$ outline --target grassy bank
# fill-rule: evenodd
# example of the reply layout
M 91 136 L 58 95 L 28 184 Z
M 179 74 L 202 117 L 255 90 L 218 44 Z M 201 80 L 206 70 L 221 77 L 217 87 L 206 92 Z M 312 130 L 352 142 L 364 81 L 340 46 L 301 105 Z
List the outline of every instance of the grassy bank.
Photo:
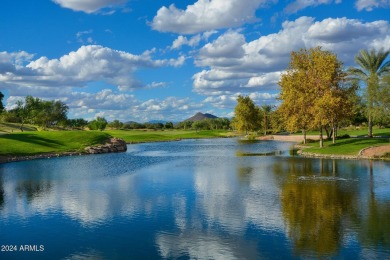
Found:
M 84 147 L 102 143 L 110 137 L 110 135 L 104 132 L 86 131 L 43 131 L 41 132 L 36 131 L 32 132 L 15 133 L 0 135 L 0 155 L 11 156 L 19 156 L 32 155 L 46 153 L 57 153 L 73 151 L 82 151 Z
M 315 153 L 319 154 L 340 155 L 357 155 L 364 148 L 375 146 L 386 145 L 390 144 L 390 138 L 348 138 L 344 139 L 338 139 L 334 145 L 331 141 L 324 141 L 324 147 L 319 149 L 319 142 L 311 143 L 307 144 L 310 148 L 303 149 L 304 152 Z
M 34 131 L 4 134 L 0 135 L 0 156 L 24 156 L 48 153 L 76 152 L 81 151 L 87 146 L 101 144 L 110 137 L 117 137 L 122 139 L 129 143 L 155 142 L 162 141 L 171 141 L 180 139 L 199 138 L 206 138 L 227 137 L 231 133 L 227 131 L 218 130 L 202 131 L 198 132 L 194 131 L 173 130 L 167 131 L 148 131 L 134 130 L 130 131 L 118 130 L 109 130 L 105 131 Z
M 224 130 L 204 130 L 198 132 L 194 130 L 167 130 L 163 131 L 141 130 L 107 130 L 102 132 L 100 131 L 31 131 L 20 133 L 16 133 L 0 134 L 0 156 L 25 156 L 49 153 L 76 152 L 82 151 L 85 147 L 102 143 L 110 137 L 117 137 L 122 139 L 129 143 L 157 142 L 162 141 L 171 141 L 183 139 L 216 138 L 233 136 L 234 133 Z M 305 152 L 329 155 L 358 155 L 359 151 L 367 147 L 390 144 L 390 138 L 347 138 L 337 140 L 336 145 L 329 141 L 324 141 L 324 148 L 319 148 L 318 142 L 308 144 L 309 148 L 304 149 Z M 390 135 L 390 129 L 382 129 L 379 134 L 386 136 Z M 359 134 L 361 132 L 353 132 L 349 131 L 348 134 L 353 135 L 353 133 Z M 357 131 L 365 131 L 364 130 L 355 130 Z
M 128 143 L 156 142 L 161 141 L 171 141 L 183 139 L 190 139 L 209 138 L 228 137 L 232 135 L 232 133 L 228 131 L 224 130 L 204 130 L 197 132 L 194 130 L 177 130 L 155 131 L 133 130 L 129 131 L 119 130 L 106 130 L 105 132 L 115 137 L 120 138 L 124 140 Z

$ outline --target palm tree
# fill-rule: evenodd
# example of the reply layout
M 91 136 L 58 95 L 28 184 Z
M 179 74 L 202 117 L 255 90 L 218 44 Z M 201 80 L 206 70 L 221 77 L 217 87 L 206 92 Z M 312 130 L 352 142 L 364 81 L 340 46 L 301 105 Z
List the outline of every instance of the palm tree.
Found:
M 386 59 L 390 52 L 390 51 L 384 51 L 383 49 L 376 52 L 372 49 L 369 53 L 367 50 L 361 50 L 355 58 L 355 62 L 359 65 L 360 68 L 350 68 L 349 72 L 354 78 L 359 80 L 365 82 L 366 86 L 367 107 L 368 123 L 369 128 L 368 131 L 368 136 L 372 138 L 373 115 L 373 111 L 375 104 L 378 100 L 378 96 L 379 83 L 382 77 L 390 72 L 390 61 L 385 62 Z

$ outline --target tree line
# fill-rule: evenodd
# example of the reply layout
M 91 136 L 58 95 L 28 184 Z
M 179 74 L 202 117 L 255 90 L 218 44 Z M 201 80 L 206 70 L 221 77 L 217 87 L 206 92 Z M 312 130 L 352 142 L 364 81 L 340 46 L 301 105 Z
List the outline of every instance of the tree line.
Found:
M 198 121 L 185 121 L 175 124 L 173 122 L 143 123 L 131 122 L 125 123 L 116 119 L 109 123 L 104 117 L 98 117 L 92 121 L 88 121 L 82 118 L 70 119 L 67 116 L 69 108 L 64 102 L 52 100 L 48 101 L 30 96 L 25 97 L 24 101 L 18 101 L 15 107 L 5 111 L 2 101 L 4 96 L 0 91 L 0 117 L 1 121 L 20 124 L 20 130 L 23 131 L 23 127 L 25 124 L 36 125 L 45 129 L 50 128 L 83 129 L 87 127 L 91 130 L 103 130 L 107 128 L 114 129 L 150 129 L 154 130 L 171 129 L 192 129 L 197 130 L 226 129 L 230 129 L 230 120 L 226 118 L 220 118 L 206 119 Z

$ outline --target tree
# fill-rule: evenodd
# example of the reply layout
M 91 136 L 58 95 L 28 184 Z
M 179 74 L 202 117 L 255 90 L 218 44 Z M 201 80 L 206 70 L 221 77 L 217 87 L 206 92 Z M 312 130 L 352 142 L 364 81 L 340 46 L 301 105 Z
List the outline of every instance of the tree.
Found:
M 192 127 L 193 122 L 191 121 L 186 120 L 181 122 L 180 122 L 177 127 L 178 128 L 183 128 L 184 130 L 189 129 Z
M 239 95 L 237 99 L 237 104 L 235 108 L 235 117 L 233 123 L 234 127 L 239 131 L 245 131 L 246 134 L 248 134 L 248 131 L 252 131 L 257 129 L 259 125 L 260 121 L 259 116 L 259 108 L 257 108 L 252 100 L 249 96 L 243 96 Z
M 3 93 L 1 91 L 0 93 L 0 115 L 2 113 L 4 109 L 4 105 L 3 105 L 2 101 L 4 97 Z
M 366 111 L 368 119 L 368 136 L 373 138 L 373 120 L 375 116 L 375 111 L 378 107 L 380 98 L 380 82 L 382 78 L 390 73 L 390 61 L 384 62 L 389 55 L 390 51 L 379 50 L 377 53 L 374 49 L 369 52 L 366 50 L 361 50 L 357 56 L 355 57 L 355 61 L 360 68 L 350 68 L 349 73 L 352 77 L 361 81 L 365 83 Z
M 287 129 L 291 130 L 302 129 L 304 134 L 304 142 L 306 142 L 306 130 L 316 128 L 320 130 L 320 147 L 323 147 L 323 129 L 330 124 L 334 129 L 337 124 L 338 120 L 348 115 L 347 106 L 343 106 L 341 111 L 339 107 L 350 90 L 342 85 L 346 75 L 342 69 L 342 64 L 332 52 L 322 50 L 320 46 L 309 50 L 302 49 L 298 52 L 291 52 L 291 61 L 288 70 L 283 74 L 279 83 L 281 87 L 280 99 L 284 101 L 280 107 L 280 111 L 286 124 Z
M 268 135 L 267 134 L 268 127 L 271 121 L 270 119 L 270 115 L 272 111 L 272 106 L 268 105 L 262 105 L 261 108 L 264 121 L 264 126 L 263 124 L 264 130 L 264 135 Z
M 297 53 L 293 52 L 291 54 L 291 60 L 287 70 L 281 77 L 279 84 L 281 88 L 279 98 L 282 102 L 278 109 L 278 114 L 283 122 L 287 130 L 291 132 L 295 132 L 299 130 L 302 130 L 304 138 L 304 144 L 306 144 L 306 131 L 310 129 L 313 117 L 310 111 L 313 101 L 310 95 L 310 89 L 306 80 L 307 75 L 305 67 L 301 64 L 300 57 Z
M 89 123 L 88 127 L 92 130 L 99 130 L 101 131 L 105 129 L 107 125 L 107 120 L 103 117 L 97 117 L 97 118 Z
M 19 120 L 21 124 L 20 128 L 23 132 L 23 124 L 27 122 L 27 123 L 34 124 L 44 127 L 44 128 L 53 126 L 58 124 L 59 122 L 67 120 L 68 106 L 64 102 L 60 101 L 47 101 L 37 98 L 30 96 L 26 96 L 24 101 L 17 101 L 17 107 L 9 112 L 16 115 Z
M 198 132 L 200 130 L 208 129 L 209 127 L 209 123 L 208 125 L 207 119 L 203 119 L 205 120 L 201 120 L 193 122 L 192 127 L 193 128 Z
M 25 122 L 25 119 L 28 118 L 29 113 L 28 112 L 23 102 L 23 101 L 18 100 L 16 105 L 18 106 L 12 111 L 11 110 L 11 114 L 12 112 L 20 119 L 20 123 L 21 123 L 19 128 L 23 133 L 23 126 Z
M 108 127 L 115 129 L 117 129 L 117 130 L 122 128 L 124 125 L 123 123 L 118 120 L 115 120 L 113 121 L 109 123 L 108 122 Z
M 172 122 L 166 122 L 164 126 L 165 129 L 173 129 L 173 127 L 174 127 Z
M 76 119 L 68 119 L 67 122 L 67 126 L 71 127 L 72 129 L 75 128 L 83 128 L 88 125 L 88 121 L 82 118 L 78 118 Z

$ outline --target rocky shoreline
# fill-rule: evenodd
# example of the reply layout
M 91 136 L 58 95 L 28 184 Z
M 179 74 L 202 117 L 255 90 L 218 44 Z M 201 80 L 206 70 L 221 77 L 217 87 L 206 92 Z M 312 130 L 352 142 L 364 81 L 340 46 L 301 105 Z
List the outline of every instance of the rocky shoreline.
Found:
M 127 145 L 125 141 L 121 139 L 117 138 L 111 138 L 104 144 L 93 146 L 89 146 L 85 148 L 83 152 L 71 152 L 51 153 L 23 156 L 0 156 L 0 163 L 6 163 L 13 162 L 30 160 L 39 159 L 47 159 L 57 157 L 74 156 L 78 156 L 92 154 L 112 153 L 123 152 L 127 151 Z
M 306 152 L 301 149 L 305 148 L 305 147 L 301 145 L 295 145 L 294 147 L 298 149 L 297 154 L 303 157 L 308 158 L 316 158 L 333 159 L 337 159 L 358 160 L 362 159 L 369 160 L 375 160 L 390 161 L 390 158 L 388 158 L 382 157 L 382 153 L 375 153 L 368 155 L 366 155 L 367 150 L 380 148 L 378 147 L 368 147 L 361 150 L 358 154 L 359 155 L 344 155 L 326 154 L 322 154 Z
M 89 146 L 83 149 L 88 154 L 93 154 L 110 153 L 123 152 L 127 151 L 127 145 L 125 141 L 121 139 L 117 138 L 113 137 L 115 138 L 110 138 L 105 144 L 101 145 L 93 146 Z

